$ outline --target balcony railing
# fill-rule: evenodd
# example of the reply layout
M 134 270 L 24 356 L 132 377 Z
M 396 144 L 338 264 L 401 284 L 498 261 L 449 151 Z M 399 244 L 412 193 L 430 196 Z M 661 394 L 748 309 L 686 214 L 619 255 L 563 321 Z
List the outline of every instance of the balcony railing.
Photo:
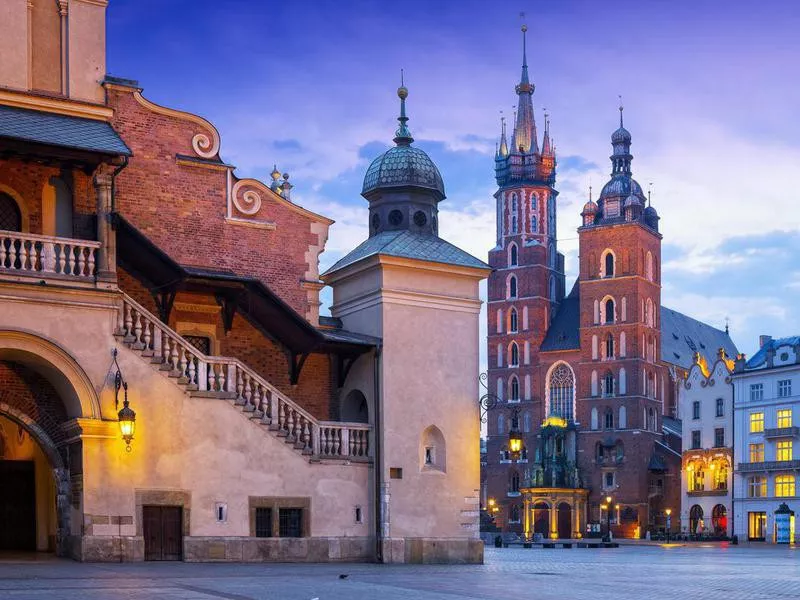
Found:
M 800 427 L 794 426 L 789 427 L 769 428 L 764 429 L 764 434 L 766 438 L 774 438 L 793 437 L 797 437 L 800 432 Z
M 787 461 L 777 461 L 757 462 L 739 463 L 738 468 L 739 472 L 754 472 L 775 471 L 800 470 L 800 460 L 791 460 Z
M 101 245 L 100 242 L 5 231 L 0 231 L 0 273 L 36 277 L 52 276 L 56 277 L 89 281 L 95 276 L 97 253 Z

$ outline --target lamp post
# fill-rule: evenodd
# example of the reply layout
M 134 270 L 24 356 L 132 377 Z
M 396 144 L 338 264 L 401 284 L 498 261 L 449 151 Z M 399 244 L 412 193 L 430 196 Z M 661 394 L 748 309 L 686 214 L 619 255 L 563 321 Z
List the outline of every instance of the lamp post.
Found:
M 610 495 L 605 498 L 606 503 L 607 519 L 607 526 L 606 541 L 609 542 L 611 541 L 611 531 L 610 527 L 612 504 L 612 498 Z
M 117 359 L 117 349 L 113 349 L 113 359 L 116 370 L 114 381 L 115 395 L 115 408 L 119 410 L 119 393 L 121 388 L 123 391 L 123 407 L 118 412 L 118 419 L 121 435 L 126 445 L 126 451 L 130 453 L 131 449 L 130 444 L 134 436 L 136 414 L 134 410 L 130 408 L 127 394 L 128 388 L 128 384 L 123 377 Z
M 671 518 L 671 512 L 672 512 L 671 508 L 667 508 L 665 511 L 666 515 L 666 540 L 668 544 L 670 540 Z

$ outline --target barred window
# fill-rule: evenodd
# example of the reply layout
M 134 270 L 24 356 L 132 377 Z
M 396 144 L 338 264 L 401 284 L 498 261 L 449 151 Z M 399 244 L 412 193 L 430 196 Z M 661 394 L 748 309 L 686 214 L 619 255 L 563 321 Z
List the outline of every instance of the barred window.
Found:
M 272 509 L 267 507 L 257 507 L 255 510 L 255 516 L 256 520 L 255 527 L 255 533 L 256 537 L 272 537 Z
M 279 533 L 280 537 L 303 537 L 302 525 L 303 509 L 299 508 L 279 508 Z

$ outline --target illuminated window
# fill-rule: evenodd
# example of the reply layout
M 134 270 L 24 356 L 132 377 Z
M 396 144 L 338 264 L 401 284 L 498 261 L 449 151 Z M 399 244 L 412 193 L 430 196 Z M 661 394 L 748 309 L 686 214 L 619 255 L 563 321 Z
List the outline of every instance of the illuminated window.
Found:
M 795 475 L 779 475 L 775 477 L 775 497 L 790 497 L 795 496 Z
M 749 462 L 753 463 L 762 462 L 764 461 L 764 443 L 750 443 L 749 446 Z
M 777 442 L 776 447 L 776 461 L 788 461 L 792 460 L 792 440 L 783 440 Z
M 748 539 L 754 541 L 764 541 L 766 534 L 766 512 L 748 512 Z
M 692 433 L 691 448 L 694 449 L 701 449 L 701 430 L 695 430 L 690 433 Z
M 753 476 L 748 479 L 748 497 L 755 498 L 767 496 L 767 487 L 766 478 L 763 476 Z
M 713 489 L 718 491 L 727 490 L 728 474 L 728 468 L 726 464 L 722 462 L 718 462 L 715 467 L 713 474 Z
M 787 428 L 792 426 L 792 409 L 779 409 L 777 412 L 777 428 Z
M 689 472 L 689 476 L 688 480 L 689 486 L 689 491 L 704 491 L 704 471 L 702 466 L 698 465 L 694 470 Z
M 721 398 L 717 398 L 716 401 L 716 408 L 715 415 L 716 417 L 720 417 L 724 416 L 724 400 Z
M 760 412 L 756 413 L 750 413 L 750 433 L 760 433 L 764 431 L 764 412 Z
M 696 420 L 701 418 L 700 417 L 700 402 L 698 401 L 693 401 L 692 406 L 692 419 Z
M 791 380 L 778 380 L 778 397 L 782 398 L 791 396 Z
M 756 384 L 750 384 L 750 401 L 752 402 L 759 401 L 763 400 L 763 384 L 760 383 Z

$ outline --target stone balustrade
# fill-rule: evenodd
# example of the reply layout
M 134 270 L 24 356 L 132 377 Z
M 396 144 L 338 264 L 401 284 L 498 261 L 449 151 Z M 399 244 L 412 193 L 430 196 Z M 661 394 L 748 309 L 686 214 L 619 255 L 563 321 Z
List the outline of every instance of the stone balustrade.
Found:
M 0 231 L 0 272 L 39 277 L 52 276 L 85 280 L 91 280 L 96 275 L 96 260 L 100 242 L 5 231 Z
M 368 424 L 319 421 L 245 364 L 235 358 L 212 357 L 204 355 L 187 341 L 127 295 L 123 294 L 123 302 L 118 314 L 117 333 L 125 343 L 175 378 L 191 392 L 217 394 L 228 394 L 247 416 L 258 421 L 303 453 L 321 459 L 346 459 L 358 461 L 370 460 L 371 453 L 371 428 Z

